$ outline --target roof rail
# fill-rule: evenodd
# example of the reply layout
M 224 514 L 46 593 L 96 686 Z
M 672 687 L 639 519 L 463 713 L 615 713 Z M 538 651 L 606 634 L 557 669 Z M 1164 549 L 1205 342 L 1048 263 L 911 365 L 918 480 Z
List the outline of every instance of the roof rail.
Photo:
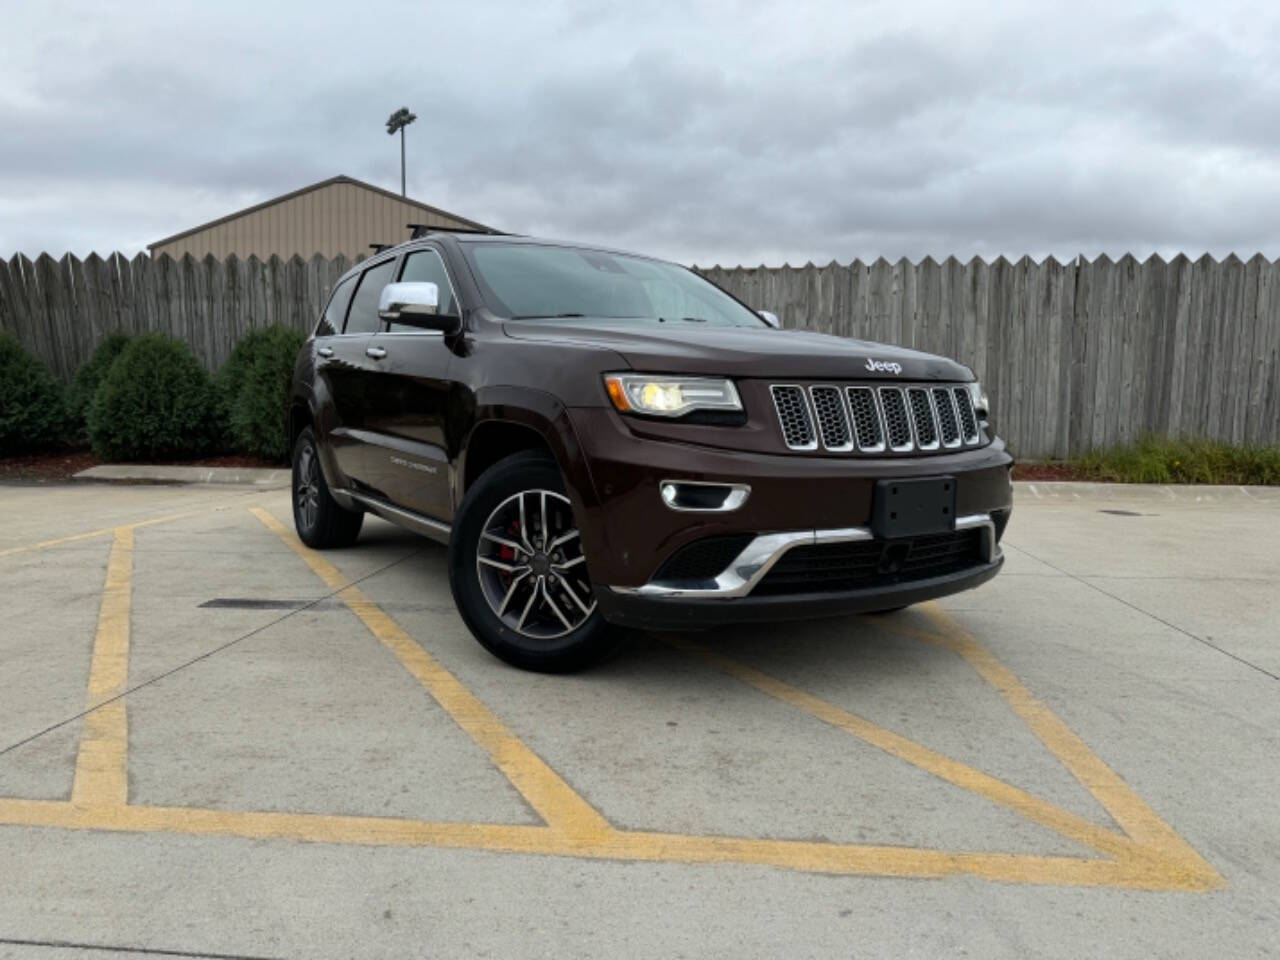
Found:
M 481 229 L 469 227 L 438 226 L 416 223 L 409 223 L 405 225 L 412 231 L 410 239 L 415 241 L 432 233 L 486 234 L 491 235 L 506 235 L 501 231 L 489 228 Z
M 368 245 L 373 251 L 374 256 L 393 245 L 390 244 L 382 243 L 372 243 Z

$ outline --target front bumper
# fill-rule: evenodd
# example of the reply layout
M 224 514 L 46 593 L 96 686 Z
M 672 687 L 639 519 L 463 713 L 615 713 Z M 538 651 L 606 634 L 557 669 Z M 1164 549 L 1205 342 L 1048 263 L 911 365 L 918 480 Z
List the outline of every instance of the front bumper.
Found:
M 883 609 L 967 589 L 993 577 L 1002 565 L 997 543 L 1013 499 L 1009 473 L 1013 462 L 1001 441 L 949 454 L 911 457 L 801 456 L 745 452 L 638 436 L 625 418 L 606 408 L 574 408 L 569 411 L 590 475 L 592 494 L 579 506 L 588 568 L 604 617 L 616 623 L 653 628 L 671 628 L 767 617 L 794 618 Z M 989 547 L 971 566 L 909 581 L 831 593 L 751 595 L 753 589 L 780 555 L 797 546 L 871 539 L 873 497 L 878 480 L 944 476 L 955 478 L 957 529 L 982 525 Z M 663 562 L 694 541 L 731 535 L 751 535 L 751 542 L 712 584 L 672 584 L 658 578 Z M 733 510 L 691 513 L 663 502 L 660 487 L 666 481 L 750 486 L 749 496 Z
M 748 596 L 781 558 L 793 548 L 802 546 L 875 541 L 875 536 L 869 528 L 856 527 L 843 529 L 795 531 L 757 535 L 715 579 L 705 584 L 689 584 L 678 582 L 651 581 L 639 587 L 610 587 L 614 593 L 650 598 L 679 598 L 703 600 L 730 600 Z M 981 535 L 980 562 L 989 565 L 1000 559 L 997 527 L 991 515 L 972 515 L 955 519 L 955 531 L 978 530 Z
M 956 478 L 956 516 L 986 515 L 1011 508 L 1010 457 L 999 439 L 983 447 L 949 454 L 918 457 L 795 456 L 738 451 L 638 436 L 612 408 L 569 408 L 569 415 L 591 483 L 577 504 L 591 582 L 609 587 L 639 587 L 652 580 L 665 559 L 683 546 L 701 538 L 731 534 L 827 530 L 870 527 L 874 491 L 878 480 L 950 475 Z M 660 484 L 666 479 L 750 485 L 750 494 L 737 510 L 694 514 L 669 508 L 661 499 Z
M 733 599 L 699 599 L 686 596 L 658 596 L 600 588 L 596 591 L 599 607 L 605 619 L 617 625 L 647 630 L 699 630 L 732 623 L 809 619 L 880 611 L 922 602 L 976 587 L 992 579 L 1003 566 L 1003 555 L 991 562 L 959 572 L 891 585 L 844 591 L 795 595 L 744 596 Z

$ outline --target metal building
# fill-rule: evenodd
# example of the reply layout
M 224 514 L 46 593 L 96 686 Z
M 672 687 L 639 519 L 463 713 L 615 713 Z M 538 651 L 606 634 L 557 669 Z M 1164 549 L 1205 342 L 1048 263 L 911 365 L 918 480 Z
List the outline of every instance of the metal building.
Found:
M 395 244 L 409 238 L 408 222 L 489 232 L 492 228 L 347 176 L 336 176 L 228 215 L 150 244 L 148 248 L 153 257 L 164 253 L 177 258 L 189 253 L 198 258 L 211 254 L 220 259 L 232 254 L 242 258 L 254 255 L 263 260 L 274 254 L 286 259 L 297 254 L 306 259 L 318 253 L 329 259 L 340 254 L 352 259 L 370 253 L 371 243 Z

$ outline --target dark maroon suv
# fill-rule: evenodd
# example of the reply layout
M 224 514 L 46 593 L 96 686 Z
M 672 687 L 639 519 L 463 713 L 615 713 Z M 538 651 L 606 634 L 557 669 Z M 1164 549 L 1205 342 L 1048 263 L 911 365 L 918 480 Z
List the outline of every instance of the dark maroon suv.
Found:
M 539 670 L 575 669 L 611 649 L 622 627 L 664 630 L 888 610 L 977 586 L 995 576 L 1004 561 L 998 544 L 1011 511 L 1010 456 L 989 428 L 987 401 L 969 369 L 945 358 L 872 343 L 785 329 L 678 264 L 598 248 L 507 236 L 439 232 L 384 251 L 344 275 L 297 363 L 290 420 L 295 521 L 300 539 L 314 547 L 346 546 L 356 539 L 366 511 L 448 544 L 451 587 L 460 613 L 481 644 L 511 664 Z

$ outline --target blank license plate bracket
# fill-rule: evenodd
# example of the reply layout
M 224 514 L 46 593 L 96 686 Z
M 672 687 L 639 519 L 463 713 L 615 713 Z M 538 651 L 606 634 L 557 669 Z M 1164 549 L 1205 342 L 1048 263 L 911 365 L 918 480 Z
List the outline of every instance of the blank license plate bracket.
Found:
M 956 483 L 953 476 L 878 481 L 874 493 L 871 525 L 873 534 L 878 539 L 895 539 L 954 531 L 955 521 Z

